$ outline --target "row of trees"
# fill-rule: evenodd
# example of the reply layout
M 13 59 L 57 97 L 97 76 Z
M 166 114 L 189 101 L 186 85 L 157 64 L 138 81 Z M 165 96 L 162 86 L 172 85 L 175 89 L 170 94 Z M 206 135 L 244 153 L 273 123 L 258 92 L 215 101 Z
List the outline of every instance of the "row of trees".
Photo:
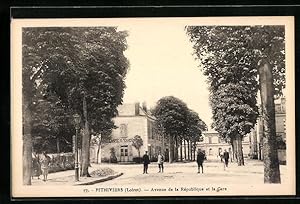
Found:
M 31 156 L 33 139 L 39 138 L 44 141 L 50 135 L 56 137 L 67 137 L 65 140 L 71 142 L 71 138 L 74 133 L 73 114 L 77 113 L 81 115 L 81 133 L 82 137 L 81 144 L 81 176 L 89 176 L 88 168 L 89 166 L 89 152 L 91 135 L 105 135 L 115 127 L 111 119 L 117 114 L 117 106 L 122 103 L 123 92 L 125 87 L 124 81 L 129 65 L 128 61 L 125 57 L 123 53 L 127 48 L 126 38 L 128 33 L 122 31 L 118 31 L 116 27 L 42 27 L 38 28 L 24 28 L 22 34 L 23 51 L 22 74 L 23 97 L 23 180 L 25 185 L 31 185 Z
M 180 151 L 181 159 L 182 161 L 182 145 L 187 143 L 189 148 L 188 153 L 190 159 L 193 157 L 189 155 L 191 155 L 196 146 L 196 142 L 203 140 L 202 135 L 202 131 L 207 130 L 207 127 L 204 121 L 202 121 L 197 113 L 187 107 L 187 106 L 184 102 L 177 98 L 172 96 L 162 97 L 158 102 L 151 112 L 156 118 L 155 126 L 158 134 L 162 135 L 165 140 L 169 142 L 169 162 L 177 161 L 179 153 L 177 152 L 180 146 Z
M 276 142 L 275 118 L 274 97 L 280 96 L 285 85 L 285 64 L 284 33 L 284 26 L 187 26 L 186 30 L 191 42 L 193 43 L 194 53 L 200 61 L 200 65 L 203 71 L 204 75 L 208 77 L 210 88 L 210 100 L 213 116 L 213 127 L 218 131 L 220 136 L 232 144 L 233 148 L 237 156 L 238 165 L 243 165 L 242 148 L 241 140 L 254 127 L 258 115 L 257 96 L 258 90 L 260 90 L 262 110 L 262 116 L 264 127 L 263 145 L 264 155 L 264 181 L 267 183 L 280 183 L 280 176 Z

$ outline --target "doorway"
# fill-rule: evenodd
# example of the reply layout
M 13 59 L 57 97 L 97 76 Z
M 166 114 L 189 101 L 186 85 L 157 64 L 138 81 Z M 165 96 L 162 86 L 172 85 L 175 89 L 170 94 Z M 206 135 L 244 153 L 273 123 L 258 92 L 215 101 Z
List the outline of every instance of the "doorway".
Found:
M 120 161 L 123 162 L 128 162 L 128 145 L 123 145 L 122 147 L 121 145 L 120 152 Z

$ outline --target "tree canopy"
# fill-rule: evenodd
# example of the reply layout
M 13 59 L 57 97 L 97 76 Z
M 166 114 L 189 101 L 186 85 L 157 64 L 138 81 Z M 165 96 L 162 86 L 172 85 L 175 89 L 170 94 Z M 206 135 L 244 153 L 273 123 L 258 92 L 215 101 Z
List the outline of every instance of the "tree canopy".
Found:
M 211 84 L 212 89 L 228 82 L 239 81 L 239 83 L 247 85 L 246 80 L 246 76 L 241 75 L 241 72 L 246 71 L 257 76 L 258 72 L 257 69 L 258 65 L 262 59 L 267 59 L 272 67 L 274 77 L 275 95 L 278 96 L 282 95 L 282 91 L 285 87 L 285 37 L 284 26 L 267 26 L 190 26 L 186 27 L 186 30 L 191 42 L 193 43 L 194 53 L 200 61 L 200 67 L 202 68 L 203 72 L 208 78 Z M 256 78 L 256 85 L 252 82 L 249 84 L 255 91 L 258 81 Z M 230 71 L 230 75 L 225 72 Z
M 116 116 L 117 112 L 117 106 L 121 104 L 125 86 L 124 80 L 129 66 L 129 63 L 123 53 L 127 48 L 127 41 L 126 43 L 127 32 L 123 31 L 118 31 L 117 27 L 32 27 L 28 28 L 23 28 L 23 94 L 26 107 L 30 108 L 29 112 L 33 113 L 35 110 L 33 106 L 34 102 L 32 99 L 37 93 L 37 88 L 41 89 L 39 92 L 42 98 L 47 100 L 57 96 L 57 105 L 61 104 L 69 117 L 76 113 L 82 114 L 82 122 L 84 124 L 83 150 L 82 152 L 85 158 L 85 163 L 88 163 L 89 157 L 88 151 L 90 142 L 90 133 L 93 132 L 101 133 L 113 128 L 112 117 Z M 51 111 L 53 117 L 58 113 Z M 55 121 L 59 123 L 63 121 Z
M 151 112 L 156 118 L 155 126 L 156 131 L 159 131 L 161 136 L 162 135 L 169 140 L 169 146 L 170 160 L 172 163 L 173 157 L 177 158 L 177 153 L 173 153 L 175 145 L 175 152 L 177 152 L 177 148 L 180 142 L 181 143 L 183 139 L 195 142 L 202 140 L 202 131 L 206 130 L 207 128 L 206 124 L 202 121 L 197 113 L 189 109 L 187 105 L 181 100 L 173 96 L 167 96 L 158 100 L 158 101 L 155 107 Z
M 184 102 L 177 98 L 172 96 L 168 96 L 160 99 L 157 103 L 157 104 L 153 110 L 153 115 L 155 116 L 157 120 L 157 124 L 162 127 L 163 127 L 163 133 L 172 137 L 174 137 L 179 136 L 184 134 L 187 127 L 187 126 L 186 122 L 188 109 L 186 104 Z

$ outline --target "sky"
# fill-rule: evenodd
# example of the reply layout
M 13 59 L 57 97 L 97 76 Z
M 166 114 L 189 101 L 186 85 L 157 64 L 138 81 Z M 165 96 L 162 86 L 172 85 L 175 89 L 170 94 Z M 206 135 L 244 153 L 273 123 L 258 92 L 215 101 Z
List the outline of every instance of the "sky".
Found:
M 119 27 L 120 30 L 126 30 L 130 33 L 127 38 L 128 48 L 125 53 L 130 63 L 129 70 L 125 82 L 127 87 L 123 99 L 124 103 L 143 102 L 147 103 L 148 108 L 153 107 L 159 99 L 165 96 L 174 96 L 185 102 L 189 108 L 197 112 L 202 120 L 210 127 L 212 120 L 212 115 L 208 99 L 209 93 L 206 78 L 202 73 L 199 67 L 199 63 L 192 54 L 193 50 L 183 26 L 174 24 L 169 25 L 163 24 L 151 24 L 147 25 L 137 24 L 135 26 L 123 27 Z

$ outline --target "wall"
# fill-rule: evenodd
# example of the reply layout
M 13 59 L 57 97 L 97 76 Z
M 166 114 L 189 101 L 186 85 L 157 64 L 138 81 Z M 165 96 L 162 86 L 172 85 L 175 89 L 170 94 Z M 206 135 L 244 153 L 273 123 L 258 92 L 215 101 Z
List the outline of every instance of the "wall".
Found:
M 140 149 L 141 156 L 143 155 L 145 150 L 147 150 L 148 145 L 147 128 L 147 118 L 144 116 L 124 116 L 120 117 L 116 117 L 114 120 L 115 124 L 118 128 L 113 130 L 111 143 L 105 144 L 102 146 L 101 156 L 104 160 L 108 160 L 110 157 L 110 148 L 114 147 L 118 161 L 121 161 L 121 146 L 127 145 L 128 147 L 128 161 L 132 161 L 134 157 L 138 157 L 138 152 L 136 148 L 132 146 L 132 140 L 135 135 L 140 135 L 143 141 L 143 145 Z M 91 152 L 96 153 L 96 147 L 92 147 Z M 121 126 L 126 127 L 125 131 L 120 128 Z

